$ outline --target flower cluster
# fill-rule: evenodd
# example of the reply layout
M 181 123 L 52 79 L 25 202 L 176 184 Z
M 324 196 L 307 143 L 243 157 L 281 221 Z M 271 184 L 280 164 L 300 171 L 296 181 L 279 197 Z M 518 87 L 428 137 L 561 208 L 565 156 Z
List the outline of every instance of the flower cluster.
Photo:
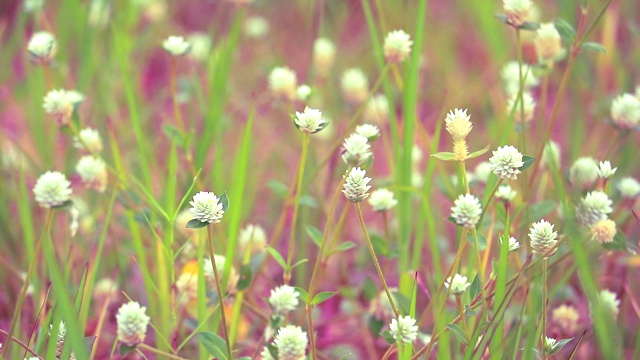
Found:
M 392 319 L 389 327 L 389 331 L 394 340 L 399 343 L 403 344 L 407 344 L 411 343 L 416 340 L 418 331 L 418 327 L 416 324 L 416 320 L 410 316 L 400 316 L 400 317 Z
M 322 116 L 322 112 L 319 110 L 306 107 L 302 113 L 296 112 L 294 122 L 297 128 L 301 131 L 305 133 L 312 134 L 317 132 L 321 130 L 326 127 L 328 123 Z
M 454 207 L 451 208 L 452 212 L 452 217 L 457 224 L 469 228 L 475 227 L 478 222 L 482 213 L 482 207 L 479 200 L 474 196 L 470 194 L 462 194 L 454 201 Z
M 545 220 L 540 220 L 539 222 L 533 223 L 529 231 L 530 244 L 534 254 L 548 257 L 555 253 L 558 234 L 554 231 L 554 225 Z
M 218 197 L 212 192 L 201 191 L 194 195 L 193 199 L 190 203 L 191 207 L 189 210 L 193 217 L 203 223 L 219 223 L 224 215 L 223 205 Z
M 297 78 L 295 73 L 287 67 L 276 67 L 269 73 L 268 82 L 269 88 L 274 98 L 280 100 L 292 101 L 295 100 L 297 93 Z
M 404 61 L 409 55 L 411 51 L 411 47 L 413 43 L 410 38 L 408 34 L 402 30 L 396 30 L 388 33 L 385 39 L 383 49 L 384 55 L 388 63 L 400 63 Z
M 397 205 L 397 200 L 394 199 L 394 194 L 387 189 L 381 188 L 383 189 L 378 189 L 372 192 L 370 197 L 368 201 L 375 211 L 380 212 L 386 211 L 391 209 Z
M 578 221 L 581 226 L 588 228 L 592 226 L 599 221 L 607 219 L 608 215 L 613 211 L 612 207 L 612 203 L 607 194 L 601 191 L 594 191 L 589 193 L 583 198 L 581 200 L 577 208 L 576 215 Z
M 510 179 L 515 180 L 520 172 L 520 168 L 524 165 L 523 156 L 515 147 L 507 145 L 503 147 L 498 147 L 497 151 L 493 151 L 493 155 L 490 159 L 491 169 L 497 176 L 503 179 Z
M 57 42 L 54 36 L 50 33 L 45 31 L 34 33 L 30 40 L 27 48 L 32 58 L 45 62 L 50 62 L 55 55 L 57 51 Z
M 291 311 L 295 310 L 296 306 L 298 306 L 299 302 L 298 298 L 299 294 L 294 288 L 288 285 L 283 285 L 271 290 L 270 297 L 268 298 L 268 302 L 272 309 L 275 314 L 284 315 Z
M 369 83 L 366 75 L 360 68 L 352 68 L 344 71 L 340 81 L 342 91 L 344 96 L 347 101 L 353 104 L 358 105 L 366 101 L 368 96 L 369 88 Z
M 61 126 L 68 124 L 74 111 L 74 108 L 84 100 L 84 96 L 80 93 L 76 91 L 60 89 L 58 90 L 50 90 L 45 96 L 43 102 L 43 107 L 46 113 L 55 119 L 58 125 Z
M 146 336 L 147 329 L 150 319 L 146 314 L 146 307 L 141 307 L 139 303 L 133 301 L 123 305 L 120 307 L 116 316 L 118 340 L 128 346 L 135 346 L 143 342 Z
M 471 285 L 467 280 L 467 277 L 459 274 L 455 274 L 453 278 L 448 277 L 444 284 L 449 290 L 451 294 L 456 295 L 460 295 L 466 291 Z
M 346 177 L 344 188 L 342 191 L 347 199 L 352 202 L 361 202 L 369 196 L 368 191 L 371 187 L 368 184 L 371 179 L 372 178 L 366 177 L 366 171 L 357 167 L 351 170 Z
M 174 56 L 183 56 L 190 52 L 191 46 L 183 37 L 179 36 L 170 36 L 163 41 L 163 47 L 165 51 Z
M 33 189 L 36 201 L 42 206 L 40 207 L 49 208 L 61 205 L 69 200 L 72 192 L 70 187 L 71 183 L 66 178 L 64 174 L 57 172 L 48 171 L 39 177 Z
M 468 156 L 468 147 L 466 143 L 466 139 L 472 128 L 472 124 L 470 120 L 470 116 L 467 114 L 467 110 L 455 109 L 448 113 L 445 119 L 445 125 L 447 132 L 449 132 L 453 140 L 453 151 L 455 160 L 464 161 Z
M 360 166 L 366 163 L 372 157 L 371 148 L 368 138 L 357 133 L 353 133 L 348 137 L 344 141 L 341 153 L 341 157 L 346 164 L 352 167 Z

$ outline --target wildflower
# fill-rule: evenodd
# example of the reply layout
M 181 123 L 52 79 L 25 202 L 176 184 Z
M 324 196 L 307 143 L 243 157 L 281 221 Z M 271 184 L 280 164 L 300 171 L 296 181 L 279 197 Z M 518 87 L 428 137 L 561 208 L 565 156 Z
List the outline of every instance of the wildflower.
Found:
M 561 37 L 553 23 L 542 23 L 537 31 L 533 40 L 537 55 L 545 62 L 551 62 L 561 54 L 562 50 Z
M 503 179 L 510 179 L 515 180 L 520 172 L 520 168 L 524 165 L 522 154 L 514 147 L 508 145 L 503 147 L 498 147 L 497 151 L 493 151 L 493 155 L 490 159 L 491 167 L 492 171 L 499 177 Z
M 591 226 L 590 232 L 593 240 L 595 240 L 603 244 L 612 242 L 617 232 L 615 222 L 609 219 L 604 219 L 597 222 Z
M 143 342 L 146 336 L 147 327 L 149 323 L 150 319 L 146 314 L 146 307 L 141 307 L 138 302 L 130 302 L 120 307 L 116 316 L 117 322 L 117 328 L 118 340 L 128 346 L 135 346 Z
M 33 59 L 39 60 L 45 62 L 50 62 L 55 55 L 57 51 L 57 42 L 55 38 L 51 33 L 44 31 L 40 31 L 33 34 L 29 42 L 27 47 L 28 51 Z
M 391 318 L 395 316 L 395 312 L 393 307 L 385 291 L 380 291 L 376 296 L 371 302 L 369 307 L 369 311 L 374 318 L 380 320 L 387 322 Z M 395 293 L 397 292 L 397 288 L 389 288 L 390 292 L 396 302 Z
M 216 280 L 214 269 L 210 258 L 205 258 L 203 261 L 203 272 L 205 277 L 210 283 L 215 284 Z M 237 283 L 239 279 L 239 275 L 235 267 L 231 266 L 231 268 L 227 284 L 227 292 L 231 293 L 235 291 Z M 215 254 L 214 257 L 217 270 L 219 275 L 222 275 L 222 272 L 226 265 L 226 260 L 225 256 Z
M 341 79 L 341 89 L 346 100 L 351 103 L 357 105 L 366 101 L 368 96 L 369 86 L 368 78 L 362 70 L 358 68 L 351 68 L 343 72 Z
M 269 33 L 270 27 L 269 23 L 264 17 L 260 16 L 251 16 L 247 18 L 244 24 L 244 30 L 245 34 L 252 38 L 258 39 L 263 37 Z
M 336 52 L 336 48 L 332 41 L 328 39 L 324 38 L 319 38 L 315 40 L 313 47 L 313 61 L 314 67 L 320 77 L 326 77 L 328 74 L 334 61 Z
M 368 124 L 364 124 L 356 127 L 355 132 L 355 133 L 365 137 L 370 142 L 376 140 L 380 135 L 380 130 L 376 125 Z
M 553 310 L 552 315 L 552 319 L 563 329 L 567 332 L 571 333 L 575 332 L 578 324 L 579 316 L 578 312 L 574 306 L 568 305 L 561 305 Z
M 503 0 L 503 6 L 507 19 L 508 23 L 516 27 L 522 26 L 528 17 L 533 3 L 529 0 Z
M 371 196 L 368 201 L 376 212 L 381 212 L 389 210 L 397 205 L 397 200 L 394 199 L 394 193 L 386 189 L 382 188 L 383 189 L 378 189 L 372 192 Z
M 579 188 L 584 189 L 591 187 L 598 177 L 598 166 L 594 159 L 590 157 L 579 157 L 574 163 L 571 167 L 569 177 L 571 184 Z
M 459 274 L 455 274 L 453 278 L 448 277 L 444 284 L 449 290 L 451 294 L 456 295 L 460 295 L 466 291 L 470 286 L 471 284 L 467 281 L 467 277 Z
M 178 291 L 181 295 L 180 299 L 187 302 L 197 298 L 198 277 L 197 273 L 191 272 L 183 272 L 176 281 L 176 287 Z
M 463 161 L 468 157 L 468 148 L 465 140 L 472 128 L 472 124 L 470 121 L 470 117 L 467 113 L 467 110 L 454 109 L 448 113 L 445 119 L 446 129 L 452 137 L 453 141 L 453 151 L 456 160 Z
M 306 107 L 302 113 L 297 112 L 295 117 L 294 122 L 297 128 L 302 132 L 312 134 L 317 132 L 323 129 L 328 124 L 327 121 L 322 118 L 322 114 L 319 110 Z
M 419 164 L 422 161 L 423 157 L 423 152 L 418 144 L 414 144 L 412 148 L 412 162 L 414 166 Z
M 88 15 L 88 24 L 93 27 L 100 29 L 104 29 L 108 25 L 109 19 L 111 12 L 111 8 L 110 3 L 105 0 L 92 0 L 90 4 Z
M 390 31 L 387 35 L 384 42 L 383 52 L 387 62 L 392 63 L 400 63 L 404 61 L 409 55 L 411 51 L 411 47 L 413 43 L 410 38 L 408 34 L 402 30 L 397 30 L 393 31 Z
M 416 324 L 416 320 L 410 316 L 400 316 L 400 317 L 392 319 L 389 327 L 391 336 L 398 342 L 403 344 L 407 344 L 411 343 L 416 340 L 418 331 L 418 327 Z
M 516 61 L 509 61 L 503 68 L 501 72 L 501 77 L 507 94 L 511 94 L 518 93 L 520 88 L 520 64 Z M 522 66 L 523 87 L 523 91 L 527 90 L 538 85 L 540 80 L 533 74 L 531 66 L 524 64 Z
M 623 198 L 628 199 L 634 199 L 640 196 L 640 183 L 634 178 L 630 177 L 626 177 L 621 179 L 617 186 L 618 190 Z
M 366 105 L 363 113 L 363 117 L 366 121 L 380 124 L 385 122 L 389 116 L 389 103 L 385 95 L 380 94 L 376 94 L 368 101 Z
M 257 253 L 262 252 L 266 248 L 267 238 L 265 230 L 259 225 L 249 224 L 242 229 L 239 234 L 238 239 L 238 243 L 242 254 L 250 247 L 252 253 Z
M 371 148 L 366 137 L 356 133 L 354 133 L 345 139 L 341 153 L 341 157 L 346 164 L 353 167 L 360 166 L 372 157 Z
M 451 208 L 452 212 L 452 217 L 458 225 L 460 225 L 469 228 L 476 226 L 480 218 L 482 211 L 481 205 L 478 199 L 474 196 L 470 194 L 462 194 L 454 201 L 454 207 Z
M 41 207 L 48 208 L 59 206 L 68 201 L 72 192 L 70 187 L 71 183 L 66 179 L 65 175 L 59 172 L 54 172 L 48 171 L 39 177 L 33 189 L 35 200 L 39 203 Z
M 599 167 L 597 172 L 599 177 L 606 180 L 607 179 L 614 175 L 617 169 L 618 168 L 613 168 L 611 167 L 611 163 L 609 161 L 599 162 Z
M 101 159 L 90 155 L 86 155 L 81 158 L 76 166 L 76 170 L 82 180 L 88 187 L 103 193 L 107 185 L 107 172 L 105 162 Z
M 557 232 L 553 231 L 555 226 L 545 220 L 540 220 L 539 222 L 533 223 L 531 228 L 529 230 L 530 243 L 534 254 L 548 257 L 555 253 L 555 246 L 557 243 Z M 552 253 L 547 253 L 553 249 L 554 249 Z
M 515 197 L 517 193 L 507 184 L 503 184 L 496 190 L 495 197 L 499 199 L 508 202 L 512 201 Z
M 559 145 L 555 142 L 550 140 L 544 147 L 541 162 L 545 166 L 558 169 L 560 165 L 560 150 Z
M 189 57 L 195 60 L 204 62 L 208 59 L 211 52 L 212 44 L 211 38 L 207 33 L 196 32 L 189 35 L 187 41 L 192 46 L 188 54 Z
M 557 345 L 557 340 L 553 338 L 547 337 L 545 337 L 544 344 L 543 343 L 544 348 L 544 352 L 545 354 L 549 354 L 553 353 L 555 348 Z
M 522 109 L 519 101 L 519 97 L 517 93 L 512 94 L 508 101 L 507 105 L 506 112 L 509 116 L 512 112 L 516 121 L 520 123 L 526 123 L 533 119 L 536 103 L 531 93 L 527 92 L 523 92 L 522 97 L 523 103 L 524 105 Z
M 85 128 L 80 130 L 78 136 L 74 138 L 74 147 L 81 149 L 85 147 L 90 152 L 95 153 L 100 153 L 103 149 L 103 145 L 102 140 L 98 131 L 94 129 L 90 128 Z
M 476 166 L 474 170 L 475 170 L 475 175 L 478 180 L 483 183 L 487 183 L 487 182 L 492 171 L 491 168 L 491 163 L 487 162 L 488 161 L 483 161 Z
M 274 313 L 284 315 L 291 311 L 295 310 L 296 306 L 298 306 L 299 302 L 298 298 L 299 294 L 294 288 L 288 285 L 283 285 L 272 290 L 268 301 Z
M 163 47 L 165 51 L 174 56 L 182 56 L 187 54 L 190 50 L 191 46 L 183 37 L 179 36 L 170 36 L 163 41 Z
M 118 286 L 116 282 L 109 278 L 101 278 L 96 282 L 92 293 L 92 297 L 97 301 L 101 301 L 107 299 L 115 300 L 118 294 Z
M 290 69 L 286 67 L 275 67 L 270 73 L 268 79 L 269 88 L 275 99 L 293 101 L 296 97 L 297 83 L 296 74 Z
M 608 215 L 612 212 L 612 202 L 607 195 L 607 194 L 601 191 L 594 191 L 589 193 L 583 198 L 581 200 L 577 208 L 576 214 L 578 222 L 585 227 L 590 227 L 599 221 L 606 219 Z
M 303 84 L 296 89 L 296 96 L 298 100 L 302 101 L 306 101 L 310 96 L 312 92 L 312 90 L 308 85 L 304 84 Z
M 72 91 L 61 89 L 59 90 L 52 90 L 47 93 L 43 101 L 43 107 L 46 113 L 52 116 L 57 122 L 59 126 L 65 125 L 69 123 L 74 107 L 84 100 L 84 96 L 79 92 L 71 90 Z
M 364 200 L 369 194 L 367 193 L 371 186 L 367 185 L 371 179 L 371 178 L 364 176 L 366 175 L 366 171 L 359 168 L 360 167 L 356 167 L 351 169 L 346 178 L 343 192 L 348 200 L 352 202 L 360 202 Z
M 521 245 L 514 237 L 510 237 L 509 240 L 508 247 L 508 251 L 511 252 L 515 251 L 521 247 Z M 502 238 L 500 238 L 500 242 L 502 245 Z
M 640 99 L 629 93 L 622 94 L 613 100 L 611 107 L 611 117 L 614 124 L 621 129 L 632 129 L 640 125 Z
M 301 360 L 305 358 L 305 353 L 308 341 L 307 334 L 300 327 L 292 325 L 288 325 L 279 329 L 274 339 L 274 343 L 277 347 L 279 360 Z
M 27 13 L 29 14 L 38 12 L 42 10 L 44 5 L 44 0 L 25 0 L 23 4 L 23 10 Z
M 608 312 L 614 316 L 612 317 L 617 317 L 619 312 L 620 300 L 618 300 L 616 294 L 606 289 L 599 292 L 599 299 L 600 303 Z
M 223 205 L 218 197 L 212 192 L 201 191 L 194 195 L 193 200 L 189 203 L 192 207 L 188 210 L 194 217 L 196 219 L 204 223 L 219 223 L 224 215 Z

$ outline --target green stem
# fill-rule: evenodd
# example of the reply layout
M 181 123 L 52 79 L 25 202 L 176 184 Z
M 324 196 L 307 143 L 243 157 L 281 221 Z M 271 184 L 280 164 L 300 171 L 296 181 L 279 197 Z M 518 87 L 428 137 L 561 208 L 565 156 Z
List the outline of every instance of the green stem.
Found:
M 505 205 L 506 216 L 505 223 L 505 229 L 502 240 L 499 244 L 499 259 L 497 272 L 496 287 L 494 299 L 494 313 L 497 313 L 499 308 L 502 303 L 506 293 L 507 272 L 508 262 L 509 243 L 510 233 L 510 207 L 508 201 Z M 501 320 L 496 329 L 495 337 L 492 339 L 491 350 L 492 357 L 497 359 L 502 357 L 503 346 L 502 348 L 504 331 L 503 322 Z
M 213 246 L 212 226 L 207 226 L 207 236 L 209 248 L 209 253 L 214 273 L 215 280 L 217 293 L 219 302 L 223 332 L 225 336 L 225 340 L 229 357 L 232 360 L 233 360 L 233 356 L 228 330 L 224 306 L 224 298 L 222 288 L 215 258 L 214 245 Z
M 143 343 L 142 343 L 137 346 L 139 349 L 143 349 L 158 355 L 165 358 L 177 360 L 188 360 L 179 356 L 168 353 L 157 349 Z
M 547 319 L 546 319 L 548 296 L 547 280 L 548 264 L 548 259 L 546 256 L 542 261 L 542 273 L 543 289 L 542 318 L 542 331 L 541 338 L 542 342 L 541 351 L 543 360 L 547 360 L 546 348 L 545 350 L 546 334 L 547 334 L 546 327 Z

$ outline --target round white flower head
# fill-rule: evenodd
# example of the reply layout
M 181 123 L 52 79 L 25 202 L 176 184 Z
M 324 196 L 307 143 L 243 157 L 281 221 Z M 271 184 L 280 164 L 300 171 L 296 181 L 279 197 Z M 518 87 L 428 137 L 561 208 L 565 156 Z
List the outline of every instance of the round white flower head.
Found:
M 559 168 L 560 164 L 560 148 L 558 144 L 553 141 L 549 141 L 544 147 L 541 162 L 545 166 L 551 168 Z
M 211 282 L 215 282 L 215 274 L 211 260 L 208 256 L 207 258 L 203 259 L 203 272 L 206 278 L 210 280 Z M 220 273 L 226 264 L 226 257 L 222 255 L 214 254 L 214 258 L 216 263 L 216 266 L 219 272 Z
M 23 4 L 23 10 L 27 13 L 33 13 L 41 11 L 44 5 L 44 0 L 25 0 Z
M 346 101 L 355 104 L 361 104 L 367 100 L 369 89 L 369 83 L 366 75 L 360 68 L 352 68 L 345 70 L 341 77 L 341 81 L 340 82 L 342 91 Z
M 371 122 L 379 124 L 384 123 L 388 119 L 389 115 L 389 103 L 385 95 L 380 94 L 376 94 L 368 101 L 366 105 L 363 113 L 363 117 L 367 122 Z
M 297 112 L 295 117 L 294 122 L 297 128 L 302 132 L 312 134 L 317 132 L 323 129 L 327 125 L 327 121 L 323 119 L 321 111 L 316 109 L 305 107 L 303 113 Z
M 352 202 L 362 202 L 369 195 L 368 191 L 372 186 L 367 185 L 372 178 L 366 177 L 366 171 L 357 167 L 356 167 L 351 169 L 351 170 L 346 177 L 344 188 L 342 191 L 347 199 Z
M 478 199 L 474 196 L 470 194 L 462 194 L 455 200 L 454 205 L 451 209 L 453 218 L 457 224 L 469 228 L 476 226 L 480 218 L 482 211 L 481 205 Z
M 190 44 L 181 36 L 170 36 L 163 41 L 163 47 L 165 51 L 174 56 L 182 56 L 187 54 L 190 50 Z
M 244 31 L 246 35 L 252 38 L 258 39 L 263 37 L 268 34 L 270 30 L 270 26 L 268 21 L 264 17 L 260 16 L 251 16 L 247 18 L 244 24 Z
M 146 336 L 147 327 L 149 323 L 150 319 L 146 314 L 146 307 L 141 307 L 139 303 L 131 301 L 131 302 L 124 304 L 120 307 L 116 316 L 117 324 L 117 330 L 118 340 L 128 346 L 135 346 L 143 342 Z
M 557 232 L 553 231 L 555 226 L 545 220 L 540 220 L 539 222 L 533 223 L 531 228 L 529 230 L 529 235 L 531 247 L 535 255 L 550 256 L 555 252 L 555 248 L 552 253 L 548 253 L 553 248 L 554 248 L 557 242 Z
M 487 183 L 487 182 L 492 171 L 491 168 L 491 163 L 487 162 L 488 161 L 483 161 L 478 164 L 474 169 L 475 175 L 478 180 L 483 183 Z
M 299 303 L 298 296 L 299 298 L 299 293 L 292 287 L 288 285 L 282 285 L 282 286 L 272 289 L 268 301 L 274 313 L 284 315 L 294 310 Z
M 612 207 L 612 203 L 607 194 L 601 191 L 592 191 L 582 198 L 576 210 L 576 216 L 579 224 L 587 228 L 588 228 L 601 220 L 607 219 L 608 215 L 613 211 Z
M 611 163 L 609 161 L 599 162 L 599 167 L 597 172 L 599 177 L 603 179 L 607 179 L 614 175 L 617 170 L 617 168 L 613 168 L 611 167 Z
M 341 153 L 341 157 L 346 164 L 353 167 L 362 165 L 371 158 L 372 154 L 371 151 L 371 147 L 366 136 L 355 133 L 345 139 Z
M 380 130 L 376 125 L 368 124 L 364 124 L 356 127 L 355 132 L 355 133 L 363 136 L 368 139 L 369 142 L 376 140 L 380 135 Z
M 614 124 L 620 128 L 625 129 L 632 129 L 640 125 L 640 99 L 633 95 L 628 93 L 619 96 L 614 99 L 611 106 L 611 117 Z
M 557 342 L 557 340 L 553 338 L 547 337 L 545 337 L 544 344 L 543 343 L 544 349 L 544 353 L 546 354 L 550 354 L 553 352 Z
M 275 360 L 272 356 L 267 346 L 264 346 L 260 354 L 260 356 L 261 360 Z
M 50 90 L 45 96 L 43 102 L 43 107 L 46 113 L 52 116 L 60 126 L 67 124 L 69 122 L 75 106 L 84 100 L 84 96 L 80 93 L 72 90 L 70 91 L 62 89 L 57 90 Z
M 80 176 L 82 180 L 88 187 L 100 192 L 104 192 L 107 185 L 107 171 L 105 162 L 101 159 L 90 155 L 86 155 L 81 158 L 76 166 L 76 171 Z
M 116 282 L 109 278 L 100 278 L 96 283 L 93 290 L 92 297 L 97 301 L 101 301 L 110 298 L 112 302 L 117 299 L 118 293 L 118 286 Z
M 454 141 L 459 141 L 463 140 L 467 137 L 470 132 L 472 128 L 472 124 L 470 120 L 470 115 L 467 114 L 467 110 L 455 109 L 447 113 L 445 120 L 446 129 L 450 134 Z
M 241 250 L 241 253 L 243 253 L 251 246 L 251 253 L 259 253 L 265 250 L 267 241 L 266 231 L 259 225 L 249 224 L 242 229 L 239 234 L 238 239 L 238 244 Z
M 521 107 L 519 100 L 519 97 L 517 93 L 512 94 L 509 99 L 507 103 L 506 113 L 509 115 L 513 112 L 513 115 L 516 120 L 521 123 L 526 123 L 532 120 L 533 118 L 536 105 L 536 102 L 530 92 L 526 91 L 523 94 L 523 101 L 524 106 L 523 108 L 523 113 Z
M 640 194 L 640 184 L 635 178 L 629 177 L 625 177 L 620 180 L 617 187 L 623 199 L 636 199 Z
M 39 177 L 33 189 L 35 199 L 41 207 L 49 208 L 61 205 L 70 199 L 72 191 L 70 187 L 71 183 L 66 178 L 64 174 L 57 172 L 48 171 Z
M 552 61 L 561 54 L 562 50 L 561 38 L 559 33 L 553 23 L 542 23 L 536 33 L 533 41 L 538 57 L 547 62 Z
M 389 210 L 397 205 L 397 200 L 394 199 L 394 193 L 386 189 L 382 188 L 376 190 L 372 192 L 370 197 L 368 201 L 375 211 L 380 212 Z
M 419 145 L 415 143 L 412 149 L 412 161 L 414 165 L 418 164 L 422 161 L 423 157 L 423 152 Z
M 328 39 L 324 38 L 319 38 L 315 40 L 313 47 L 313 61 L 314 67 L 320 77 L 326 77 L 328 74 L 334 61 L 336 52 L 336 48 L 332 41 Z
M 301 360 L 305 358 L 305 353 L 308 341 L 307 334 L 300 327 L 292 325 L 287 325 L 287 326 L 280 328 L 274 339 L 274 343 L 278 350 L 278 360 Z
M 410 38 L 408 34 L 402 30 L 395 30 L 389 32 L 386 37 L 384 43 L 383 51 L 387 62 L 392 63 L 400 63 L 404 61 L 409 55 L 411 51 L 411 47 L 413 43 Z
M 98 153 L 103 150 L 103 145 L 101 137 L 98 131 L 94 129 L 90 128 L 85 128 L 79 131 L 79 136 L 74 138 L 74 147 L 81 149 L 86 146 L 88 151 Z
M 179 299 L 183 302 L 189 302 L 189 301 L 197 298 L 198 277 L 197 272 L 183 272 L 177 279 L 175 284 L 179 294 L 180 294 Z
M 518 61 L 509 61 L 503 68 L 501 72 L 501 77 L 507 94 L 513 94 L 519 92 L 520 82 L 520 67 Z M 539 79 L 533 74 L 532 69 L 529 65 L 523 64 L 522 68 L 523 86 L 523 91 L 539 85 Z
M 211 38 L 208 34 L 200 32 L 196 32 L 189 35 L 187 41 L 191 45 L 191 49 L 188 54 L 190 58 L 200 61 L 205 61 L 208 59 L 211 52 L 212 44 Z
M 55 55 L 57 51 L 57 42 L 55 38 L 51 33 L 44 31 L 40 31 L 33 34 L 28 44 L 28 52 L 30 53 L 31 57 L 37 60 L 45 62 L 49 62 Z
M 564 330 L 568 333 L 573 333 L 576 331 L 578 324 L 579 316 L 578 312 L 574 306 L 568 305 L 563 304 L 555 308 L 552 313 L 552 320 L 556 323 Z
M 584 189 L 591 187 L 598 177 L 598 166 L 596 162 L 593 158 L 589 157 L 579 157 L 573 164 L 570 169 L 569 177 L 571 184 L 579 188 Z
M 521 245 L 514 237 L 510 237 L 509 239 L 508 250 L 510 252 L 515 251 L 521 247 Z M 502 238 L 500 238 L 500 242 L 502 245 Z
M 493 151 L 493 155 L 490 159 L 491 167 L 492 171 L 499 177 L 503 179 L 510 179 L 515 180 L 521 171 L 518 169 L 524 165 L 522 154 L 515 147 L 507 145 L 503 147 L 498 147 L 497 151 Z
M 272 94 L 275 99 L 291 101 L 295 100 L 297 88 L 297 80 L 295 72 L 287 67 L 276 67 L 269 73 L 268 82 L 269 88 Z
M 189 203 L 192 207 L 188 210 L 194 217 L 196 219 L 202 222 L 211 223 L 219 223 L 224 215 L 223 205 L 218 197 L 212 192 L 201 191 L 194 195 L 193 200 Z
M 466 291 L 470 286 L 471 284 L 467 281 L 467 277 L 459 274 L 455 274 L 453 278 L 448 277 L 444 284 L 449 290 L 451 294 L 456 295 L 460 295 Z
M 617 233 L 616 225 L 614 221 L 609 219 L 604 219 L 597 222 L 591 227 L 590 232 L 593 240 L 597 241 L 603 244 L 613 242 L 614 238 Z
M 308 85 L 304 84 L 303 84 L 296 89 L 296 96 L 298 100 L 304 101 L 308 100 L 311 94 L 312 94 L 312 90 Z
M 613 317 L 617 317 L 619 312 L 620 300 L 618 300 L 616 294 L 606 289 L 599 292 L 599 300 L 601 305 L 610 312 Z
M 403 344 L 407 344 L 411 343 L 416 340 L 418 331 L 418 327 L 416 324 L 416 320 L 410 316 L 401 316 L 397 319 L 393 318 L 389 326 L 389 331 L 392 337 L 399 343 Z
M 508 23 L 516 27 L 522 26 L 529 16 L 530 11 L 533 3 L 529 0 L 503 0 L 503 6 L 507 19 Z
M 380 291 L 372 300 L 369 306 L 368 310 L 373 317 L 374 318 L 385 322 L 394 317 L 395 317 L 394 309 L 385 291 Z M 396 295 L 398 288 L 389 288 L 391 294 L 395 301 L 397 301 Z
M 497 198 L 504 201 L 509 202 L 513 200 L 517 194 L 517 192 L 511 188 L 508 184 L 503 184 L 496 190 L 495 197 Z

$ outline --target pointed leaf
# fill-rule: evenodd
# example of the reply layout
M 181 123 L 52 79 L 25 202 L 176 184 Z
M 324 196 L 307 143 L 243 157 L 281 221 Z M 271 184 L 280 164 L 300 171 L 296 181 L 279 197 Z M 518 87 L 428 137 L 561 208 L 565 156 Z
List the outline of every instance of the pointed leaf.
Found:
M 318 305 L 327 300 L 337 294 L 335 293 L 337 292 L 321 292 L 317 294 L 316 294 L 313 299 L 311 303 L 311 305 Z
M 370 330 L 372 334 L 376 337 L 380 336 L 380 332 L 384 326 L 385 324 L 383 320 L 378 319 L 373 316 L 372 315 L 369 319 L 368 325 Z
M 303 206 L 314 208 L 318 208 L 318 204 L 316 200 L 312 197 L 308 195 L 302 195 L 300 199 L 300 205 Z
M 618 231 L 611 242 L 602 244 L 603 248 L 604 248 L 608 250 L 619 251 L 626 251 L 627 249 L 627 241 L 623 233 L 619 231 Z
M 288 196 L 289 190 L 287 186 L 281 182 L 273 179 L 268 181 L 267 185 L 274 193 L 282 198 L 284 198 Z
M 299 294 L 300 299 L 305 303 L 309 303 L 309 296 L 308 292 L 304 289 L 299 287 L 294 287 Z
M 468 341 L 461 327 L 456 324 L 447 324 L 446 326 L 456 338 L 462 342 L 466 345 L 468 345 Z
M 305 259 L 300 260 L 295 263 L 291 266 L 291 269 L 295 269 L 294 268 L 307 262 L 308 262 L 308 259 L 305 258 Z
M 237 289 L 241 291 L 245 289 L 251 284 L 253 275 L 252 271 L 251 266 L 250 264 L 245 264 L 241 266 L 240 271 L 240 275 L 239 279 L 237 283 Z
M 370 237 L 374 250 L 378 256 L 387 257 L 389 257 L 390 253 L 390 248 L 388 243 L 385 239 L 380 236 L 373 234 Z
M 487 145 L 486 147 L 480 150 L 470 153 L 467 158 L 474 158 L 486 153 L 487 152 L 489 151 L 490 147 L 490 145 Z
M 455 158 L 455 154 L 451 152 L 437 152 L 439 153 L 435 153 L 431 154 L 431 156 L 441 160 L 448 161 L 452 161 L 456 160 Z
M 321 245 L 322 240 L 323 236 L 323 233 L 317 228 L 313 226 L 309 225 L 305 227 L 307 233 L 311 238 L 315 245 L 316 244 L 319 248 Z
M 186 224 L 186 228 L 195 229 L 197 229 L 205 227 L 211 224 L 207 222 L 203 222 L 197 219 L 192 219 Z
M 606 48 L 602 45 L 598 43 L 594 42 L 586 42 L 582 44 L 581 49 L 583 49 L 593 51 L 600 53 L 606 53 Z
M 340 244 L 340 245 L 336 247 L 335 252 L 341 252 L 349 250 L 356 247 L 356 245 L 355 243 L 350 241 L 347 241 Z
M 535 22 L 531 22 L 527 21 L 528 22 L 524 22 L 519 28 L 523 30 L 534 31 L 538 30 L 540 28 L 540 24 Z
M 518 169 L 521 171 L 523 171 L 530 167 L 533 164 L 535 160 L 536 159 L 532 157 L 527 155 L 523 155 L 523 160 L 524 164 Z
M 136 349 L 136 346 L 128 346 L 124 344 L 122 344 L 121 343 L 119 352 L 121 356 L 123 356 L 127 354 Z
M 226 192 L 220 196 L 219 201 L 222 205 L 222 210 L 226 212 L 228 208 L 229 204 L 229 200 L 227 196 Z
M 574 339 L 572 338 L 568 338 L 570 339 L 563 339 L 559 340 L 556 342 L 551 350 L 548 355 L 552 355 L 561 350 L 566 344 L 572 340 Z
M 559 18 L 554 20 L 554 25 L 556 29 L 564 41 L 569 44 L 573 43 L 576 37 L 576 32 L 572 25 L 566 21 Z
M 476 298 L 476 297 L 480 291 L 480 287 L 478 275 L 477 273 L 476 275 L 470 286 L 470 299 L 472 300 Z
M 378 290 L 374 282 L 368 277 L 367 277 L 364 282 L 363 289 L 364 294 L 366 299 L 370 301 L 371 301 L 377 296 L 378 292 Z
M 226 344 L 225 340 L 218 335 L 212 332 L 200 332 L 199 337 L 200 343 L 206 348 L 208 352 L 216 358 L 220 360 L 224 360 L 229 359 L 226 350 Z
M 275 248 L 269 246 L 265 249 L 269 252 L 274 259 L 282 268 L 286 270 L 287 266 L 286 262 L 284 259 Z

